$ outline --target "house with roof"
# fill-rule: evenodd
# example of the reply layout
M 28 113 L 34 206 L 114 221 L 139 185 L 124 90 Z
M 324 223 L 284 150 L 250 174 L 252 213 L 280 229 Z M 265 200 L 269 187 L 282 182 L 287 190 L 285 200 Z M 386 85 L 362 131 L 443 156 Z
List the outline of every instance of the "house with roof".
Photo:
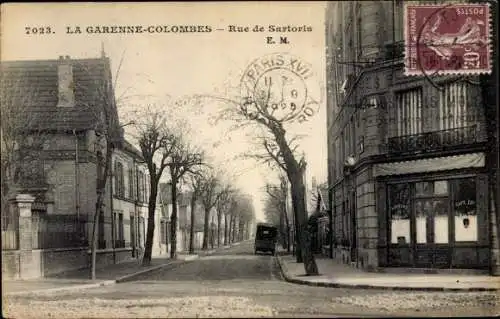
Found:
M 2 154 L 2 275 L 15 278 L 41 277 L 64 271 L 88 267 L 90 255 L 89 246 L 92 234 L 97 196 L 97 178 L 104 170 L 105 148 L 106 138 L 113 146 L 112 163 L 105 189 L 103 209 L 97 219 L 98 246 L 97 261 L 98 266 L 141 256 L 147 223 L 147 179 L 144 166 L 139 165 L 140 153 L 123 139 L 123 131 L 120 127 L 112 84 L 111 65 L 110 59 L 104 55 L 94 59 L 72 59 L 68 56 L 53 60 L 19 61 L 1 61 Z M 110 126 L 104 125 L 106 117 L 113 119 Z

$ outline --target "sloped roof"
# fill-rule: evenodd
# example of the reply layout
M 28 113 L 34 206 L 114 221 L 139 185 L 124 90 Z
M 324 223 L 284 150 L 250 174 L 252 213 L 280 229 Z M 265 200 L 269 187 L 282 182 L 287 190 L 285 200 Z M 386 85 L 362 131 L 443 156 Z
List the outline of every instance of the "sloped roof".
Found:
M 105 57 L 96 59 L 74 59 L 52 60 L 18 61 L 1 61 L 1 86 L 3 99 L 8 96 L 10 105 L 28 112 L 30 120 L 24 129 L 49 130 L 80 130 L 95 129 L 105 103 L 112 103 L 112 112 L 117 112 L 114 103 L 114 97 L 111 87 L 110 59 Z M 74 107 L 57 107 L 58 99 L 58 65 L 62 62 L 71 63 L 73 71 L 73 83 L 75 102 Z
M 124 150 L 129 152 L 141 159 L 143 159 L 141 151 L 138 149 L 136 147 L 126 140 L 123 140 L 123 146 L 122 146 Z

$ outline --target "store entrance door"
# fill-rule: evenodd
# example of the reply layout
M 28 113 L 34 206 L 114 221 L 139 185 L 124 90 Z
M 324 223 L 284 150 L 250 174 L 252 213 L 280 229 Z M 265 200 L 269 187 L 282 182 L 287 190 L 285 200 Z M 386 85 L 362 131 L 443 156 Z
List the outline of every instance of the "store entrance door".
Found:
M 413 231 L 414 239 L 411 241 L 415 243 L 413 251 L 413 262 L 415 267 L 424 268 L 449 268 L 451 260 L 449 240 L 449 210 L 447 198 L 420 198 L 415 200 L 415 213 L 412 219 L 414 233 Z

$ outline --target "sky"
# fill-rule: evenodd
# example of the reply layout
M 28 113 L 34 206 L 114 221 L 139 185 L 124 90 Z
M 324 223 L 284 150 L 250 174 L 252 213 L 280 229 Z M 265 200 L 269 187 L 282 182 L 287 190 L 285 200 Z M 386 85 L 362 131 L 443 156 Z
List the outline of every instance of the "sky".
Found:
M 308 62 L 313 75 L 297 87 L 306 91 L 317 103 L 317 111 L 305 124 L 290 126 L 289 133 L 306 135 L 300 146 L 308 162 L 308 182 L 314 175 L 318 182 L 325 182 L 327 178 L 325 47 L 324 13 L 326 2 L 263 2 L 153 3 L 3 4 L 1 24 L 1 60 L 23 60 L 56 59 L 61 55 L 73 58 L 100 58 L 102 48 L 111 61 L 113 76 L 116 80 L 116 96 L 123 97 L 125 102 L 120 104 L 119 114 L 123 122 L 132 117 L 131 110 L 144 101 L 146 95 L 163 105 L 198 94 L 234 98 L 247 67 L 264 56 L 278 53 Z M 228 176 L 235 176 L 234 184 L 245 192 L 252 195 L 258 220 L 264 219 L 262 199 L 265 195 L 263 188 L 265 182 L 275 182 L 273 171 L 264 165 L 258 165 L 255 161 L 243 160 L 237 156 L 255 151 L 252 132 L 228 131 L 229 123 L 211 124 L 210 118 L 221 108 L 220 104 L 207 102 L 196 107 L 187 104 L 181 115 L 188 119 L 193 133 L 191 138 L 206 149 L 214 164 L 228 171 Z M 105 27 L 114 32 L 111 26 L 135 28 L 142 25 L 143 33 L 97 33 Z M 179 26 L 190 26 L 200 32 L 174 32 Z M 280 43 L 280 37 L 286 37 L 286 43 Z M 273 44 L 268 43 L 268 37 L 272 37 Z M 253 32 L 255 26 L 262 31 Z

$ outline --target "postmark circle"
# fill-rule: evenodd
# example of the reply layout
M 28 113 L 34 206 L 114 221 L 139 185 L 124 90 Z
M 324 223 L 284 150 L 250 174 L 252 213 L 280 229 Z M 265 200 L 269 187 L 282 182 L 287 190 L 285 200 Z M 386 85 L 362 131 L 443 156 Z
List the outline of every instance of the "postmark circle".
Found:
M 266 114 L 278 120 L 295 120 L 301 123 L 318 113 L 321 95 L 314 92 L 314 88 L 319 86 L 315 83 L 314 76 L 311 65 L 305 61 L 292 55 L 285 53 L 273 53 L 253 60 L 244 71 L 240 83 L 241 96 L 246 104 L 252 110 L 251 115 L 256 116 Z

